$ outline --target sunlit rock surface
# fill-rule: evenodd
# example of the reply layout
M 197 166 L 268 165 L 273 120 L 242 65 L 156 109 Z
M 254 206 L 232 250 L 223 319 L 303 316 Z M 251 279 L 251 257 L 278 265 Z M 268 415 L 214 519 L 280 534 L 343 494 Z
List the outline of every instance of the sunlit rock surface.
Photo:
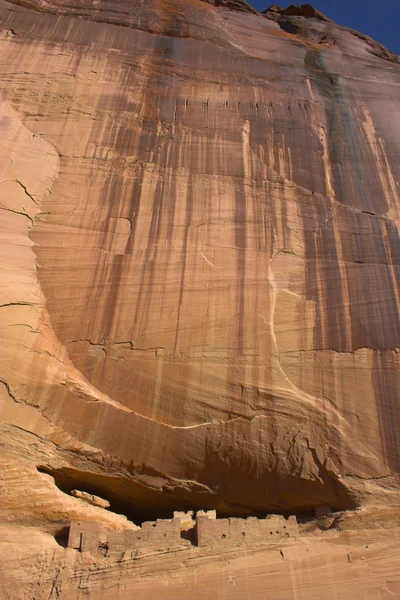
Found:
M 223 515 L 307 514 L 321 504 L 337 510 L 391 506 L 390 526 L 398 524 L 400 454 L 399 135 L 400 66 L 397 57 L 369 38 L 335 25 L 312 8 L 273 8 L 260 15 L 242 0 L 58 1 L 0 1 L 0 85 L 1 327 L 2 459 L 4 466 L 3 520 L 14 562 L 8 563 L 6 590 L 9 598 L 29 598 L 41 568 L 18 566 L 19 527 L 29 528 L 30 547 L 56 554 L 61 565 L 65 551 L 52 540 L 72 519 L 95 520 L 118 530 L 135 527 L 129 520 L 170 516 L 173 510 L 216 509 Z M 111 511 L 92 506 L 68 493 L 75 489 L 109 500 Z M 64 599 L 79 597 L 69 569 Z M 91 598 L 125 598 L 123 591 L 101 596 L 100 586 Z M 50 577 L 41 587 L 46 599 L 52 589 Z

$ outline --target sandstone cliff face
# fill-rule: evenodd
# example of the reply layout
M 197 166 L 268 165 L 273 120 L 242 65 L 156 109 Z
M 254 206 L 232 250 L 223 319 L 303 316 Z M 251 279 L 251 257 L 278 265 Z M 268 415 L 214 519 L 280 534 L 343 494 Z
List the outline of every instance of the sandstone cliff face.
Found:
M 174 509 L 207 508 L 238 516 L 276 512 L 301 515 L 324 503 L 337 510 L 399 503 L 400 431 L 399 159 L 399 64 L 395 56 L 375 42 L 307 11 L 273 9 L 260 16 L 243 1 L 165 0 L 90 2 L 0 0 L 1 119 L 0 124 L 1 214 L 1 380 L 5 482 L 3 513 L 10 532 L 29 525 L 33 549 L 74 519 L 95 520 L 119 530 L 134 527 L 122 514 L 135 519 L 169 516 Z M 74 488 L 110 501 L 112 513 L 67 494 Z

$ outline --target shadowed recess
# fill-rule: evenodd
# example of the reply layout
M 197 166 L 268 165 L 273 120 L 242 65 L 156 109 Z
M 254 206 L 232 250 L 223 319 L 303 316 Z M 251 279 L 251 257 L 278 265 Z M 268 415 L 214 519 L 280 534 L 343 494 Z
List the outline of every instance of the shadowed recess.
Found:
M 255 516 L 262 518 L 271 513 L 289 516 L 294 514 L 300 517 L 306 518 L 311 515 L 316 507 L 322 504 L 329 504 L 333 510 L 343 510 L 357 507 L 356 501 L 342 489 L 337 496 L 324 494 L 317 488 L 314 503 L 310 496 L 304 499 L 304 504 L 298 496 L 293 507 L 266 504 L 264 510 L 252 510 L 245 506 L 231 504 L 224 502 L 218 493 L 210 494 L 189 493 L 182 489 L 171 490 L 166 486 L 160 489 L 152 489 L 125 477 L 118 477 L 102 475 L 70 468 L 53 469 L 45 466 L 39 466 L 37 471 L 53 476 L 55 485 L 64 493 L 69 494 L 74 489 L 98 496 L 110 502 L 110 508 L 105 510 L 124 515 L 131 521 L 137 524 L 142 522 L 159 518 L 166 519 L 172 518 L 174 511 L 200 510 L 205 509 L 209 510 L 216 509 L 220 517 L 234 516 L 239 517 Z

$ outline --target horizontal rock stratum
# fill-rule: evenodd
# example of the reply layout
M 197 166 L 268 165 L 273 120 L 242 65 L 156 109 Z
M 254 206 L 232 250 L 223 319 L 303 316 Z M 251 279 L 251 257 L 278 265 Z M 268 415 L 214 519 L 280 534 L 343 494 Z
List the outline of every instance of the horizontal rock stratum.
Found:
M 305 518 L 321 505 L 341 512 L 327 538 L 316 538 L 314 554 L 303 553 L 303 541 L 279 555 L 280 566 L 254 558 L 245 579 L 238 562 L 238 588 L 205 574 L 204 600 L 223 594 L 239 599 L 244 581 L 255 599 L 266 594 L 256 581 L 261 569 L 270 590 L 271 572 L 292 578 L 290 590 L 273 585 L 277 598 L 334 598 L 327 590 L 307 593 L 307 583 L 293 575 L 308 567 L 322 583 L 331 577 L 339 597 L 391 598 L 400 592 L 398 559 L 391 558 L 380 571 L 380 561 L 398 554 L 400 443 L 400 262 L 399 221 L 400 64 L 397 56 L 365 35 L 340 27 L 309 5 L 273 6 L 260 14 L 243 0 L 80 0 L 0 0 L 0 142 L 1 274 L 0 343 L 4 480 L 2 502 L 5 554 L 3 585 L 7 599 L 79 598 L 82 585 L 92 600 L 167 596 L 158 584 L 139 583 L 136 571 L 118 570 L 118 588 L 112 566 L 93 587 L 76 583 L 76 571 L 84 582 L 95 568 L 84 555 L 58 545 L 71 521 L 88 521 L 116 531 L 136 530 L 136 522 L 172 517 L 173 511 L 216 510 L 224 517 L 263 517 L 271 512 Z M 363 596 L 366 579 L 352 567 L 356 556 L 375 569 L 376 590 Z M 380 536 L 370 562 L 364 556 L 364 531 L 374 521 Z M 353 561 L 336 553 L 343 529 L 354 532 Z M 81 500 L 92 496 L 104 499 L 110 510 Z M 197 585 L 181 566 L 177 571 L 191 590 Z M 170 562 L 160 558 L 155 569 L 168 571 Z M 332 565 L 319 559 L 331 550 Z M 169 599 L 183 594 L 172 585 Z

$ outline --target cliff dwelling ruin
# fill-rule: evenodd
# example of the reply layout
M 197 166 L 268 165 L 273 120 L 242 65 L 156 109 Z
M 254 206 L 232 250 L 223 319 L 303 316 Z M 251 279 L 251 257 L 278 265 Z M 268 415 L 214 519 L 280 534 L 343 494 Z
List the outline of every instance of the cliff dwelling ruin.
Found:
M 136 558 L 140 552 L 155 551 L 167 551 L 171 552 L 192 547 L 207 547 L 216 546 L 225 549 L 236 546 L 265 544 L 299 535 L 298 521 L 294 515 L 287 518 L 280 515 L 271 515 L 264 519 L 250 517 L 246 519 L 236 518 L 217 518 L 216 511 L 199 511 L 193 519 L 193 510 L 189 512 L 174 512 L 173 518 L 144 522 L 137 530 L 117 532 L 106 528 L 95 522 L 72 521 L 68 532 L 68 548 L 104 557 L 132 559 Z
M 0 315 L 1 539 L 0 600 L 400 600 L 400 60 L 397 30 L 400 2 L 370 7 L 372 21 L 393 29 L 397 48 L 387 48 L 364 33 L 346 27 L 347 12 L 363 20 L 349 1 L 340 25 L 311 5 L 270 6 L 259 0 L 55 0 L 0 0 Z

